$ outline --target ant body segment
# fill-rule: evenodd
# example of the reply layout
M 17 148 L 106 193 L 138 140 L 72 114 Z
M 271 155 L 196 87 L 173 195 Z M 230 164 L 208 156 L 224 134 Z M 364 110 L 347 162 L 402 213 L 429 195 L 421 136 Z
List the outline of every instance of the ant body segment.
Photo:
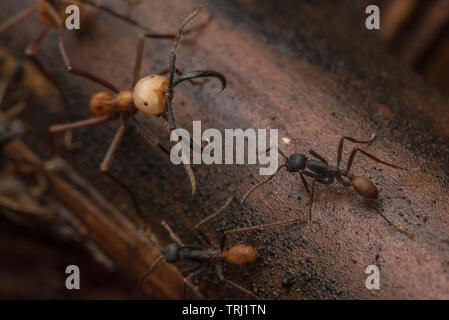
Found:
M 66 54 L 63 34 L 64 30 L 64 23 L 66 15 L 66 7 L 70 5 L 76 5 L 82 10 L 88 7 L 102 11 L 141 29 L 146 30 L 147 28 L 143 27 L 136 21 L 124 15 L 118 13 L 98 3 L 88 0 L 38 0 L 37 4 L 23 10 L 0 25 L 0 34 L 1 34 L 36 13 L 38 16 L 39 23 L 44 27 L 35 40 L 29 44 L 25 51 L 26 54 L 39 70 L 58 91 L 65 105 L 68 106 L 67 100 L 62 89 L 54 76 L 49 73 L 37 58 L 36 54 L 45 38 L 52 29 L 57 29 L 59 33 L 59 49 L 68 69 L 70 73 L 78 74 L 79 70 L 71 67 Z M 138 2 L 129 2 L 129 0 L 123 0 L 131 6 Z
M 228 205 L 233 201 L 235 195 L 231 195 L 227 202 L 217 211 L 204 219 L 195 226 L 195 228 L 199 234 L 205 246 L 197 246 L 185 245 L 168 225 L 163 220 L 162 225 L 166 228 L 174 242 L 161 249 L 162 255 L 154 261 L 148 272 L 144 274 L 141 280 L 141 289 L 145 280 L 155 269 L 160 262 L 164 260 L 168 263 L 175 263 L 181 260 L 188 260 L 199 263 L 198 265 L 190 269 L 188 274 L 184 279 L 184 295 L 185 293 L 185 286 L 190 284 L 191 279 L 203 271 L 207 264 L 211 264 L 215 266 L 217 274 L 220 280 L 227 283 L 237 289 L 254 298 L 259 299 L 255 294 L 233 281 L 226 278 L 223 273 L 223 263 L 238 265 L 242 265 L 254 262 L 258 256 L 258 252 L 253 247 L 243 244 L 237 244 L 228 249 L 225 247 L 227 235 L 255 230 L 262 230 L 266 228 L 287 224 L 302 224 L 307 222 L 302 219 L 294 219 L 267 224 L 241 228 L 224 231 L 219 246 L 212 242 L 208 236 L 201 230 L 201 226 L 225 210 Z M 197 294 L 201 296 L 197 288 L 193 288 Z
M 213 77 L 217 78 L 221 81 L 222 87 L 220 93 L 226 86 L 226 79 L 222 74 L 215 71 L 206 70 L 192 71 L 183 75 L 176 67 L 176 52 L 182 35 L 194 29 L 184 31 L 185 25 L 198 14 L 201 9 L 201 5 L 183 21 L 176 35 L 164 35 L 152 34 L 140 35 L 137 48 L 137 52 L 133 75 L 133 82 L 130 90 L 120 91 L 106 80 L 93 75 L 77 70 L 76 74 L 87 78 L 104 86 L 113 92 L 100 92 L 94 95 L 90 102 L 90 110 L 94 117 L 72 123 L 53 125 L 49 129 L 52 138 L 55 133 L 66 132 L 74 129 L 96 125 L 113 120 L 120 120 L 120 125 L 100 166 L 100 170 L 126 191 L 131 197 L 138 211 L 140 211 L 133 193 L 130 188 L 117 178 L 108 173 L 113 157 L 125 132 L 127 125 L 131 121 L 149 144 L 156 145 L 169 155 L 168 150 L 162 146 L 157 138 L 136 119 L 135 115 L 139 110 L 150 115 L 161 117 L 166 121 L 174 123 L 172 104 L 174 93 L 174 87 L 185 80 L 191 81 L 196 78 Z M 145 38 L 154 38 L 175 39 L 169 60 L 169 68 L 160 74 L 147 76 L 139 79 L 143 55 L 144 44 Z M 196 184 L 192 169 L 186 164 L 185 166 L 191 182 L 193 196 L 195 194 Z M 63 50 L 66 63 L 69 64 L 68 58 Z M 162 74 L 169 72 L 169 79 Z M 177 78 L 173 77 L 175 73 L 181 74 Z
M 314 195 L 314 188 L 316 182 L 327 185 L 333 184 L 335 180 L 340 183 L 345 187 L 352 186 L 357 193 L 367 199 L 378 199 L 378 189 L 370 178 L 363 176 L 356 176 L 350 173 L 355 156 L 359 152 L 377 162 L 397 169 L 406 170 L 406 169 L 384 161 L 373 155 L 357 147 L 352 150 L 347 162 L 346 169 L 340 169 L 340 165 L 342 157 L 344 139 L 359 144 L 370 144 L 375 140 L 376 136 L 374 133 L 369 140 L 365 141 L 346 136 L 341 136 L 338 146 L 336 167 L 331 165 L 320 155 L 315 150 L 310 150 L 309 153 L 318 160 L 308 158 L 305 154 L 299 153 L 295 153 L 290 156 L 286 156 L 278 147 L 277 149 L 281 156 L 285 158 L 286 162 L 280 166 L 274 174 L 253 186 L 242 198 L 241 203 L 244 203 L 250 194 L 256 189 L 270 180 L 284 167 L 291 173 L 299 173 L 302 182 L 306 190 L 310 194 L 309 207 L 309 221 L 311 221 L 313 199 Z M 382 214 L 380 213 L 387 223 L 401 233 L 413 238 L 412 234 L 396 226 Z M 312 185 L 310 191 L 305 176 L 312 178 Z M 270 151 L 267 148 L 266 152 Z M 345 178 L 350 181 L 342 179 Z

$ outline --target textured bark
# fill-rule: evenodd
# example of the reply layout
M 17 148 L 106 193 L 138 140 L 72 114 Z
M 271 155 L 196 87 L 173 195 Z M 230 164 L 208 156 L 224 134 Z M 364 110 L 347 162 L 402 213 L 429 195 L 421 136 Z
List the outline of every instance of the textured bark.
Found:
M 380 199 L 374 202 L 366 202 L 351 189 L 338 185 L 317 185 L 313 214 L 318 223 L 306 230 L 303 226 L 289 226 L 237 235 L 230 239 L 231 243 L 244 242 L 258 249 L 261 257 L 254 265 L 239 268 L 227 267 L 225 271 L 227 277 L 253 290 L 263 298 L 396 298 L 449 298 L 448 200 L 449 130 L 448 102 L 431 90 L 396 61 L 388 57 L 359 19 L 346 17 L 339 6 L 326 1 L 303 2 L 289 1 L 278 7 L 275 1 L 246 1 L 206 2 L 206 9 L 213 13 L 214 19 L 202 32 L 188 37 L 179 52 L 179 68 L 184 71 L 209 68 L 222 72 L 229 80 L 228 88 L 221 95 L 213 96 L 218 85 L 212 80 L 203 87 L 181 85 L 176 90 L 175 115 L 182 126 L 190 129 L 192 120 L 202 120 L 202 128 L 277 128 L 283 140 L 280 145 L 286 153 L 305 152 L 312 148 L 335 164 L 339 135 L 348 135 L 366 140 L 374 131 L 379 137 L 368 149 L 381 158 L 406 167 L 419 167 L 421 171 L 402 171 L 380 165 L 360 156 L 355 162 L 354 173 L 370 177 L 379 187 Z M 189 182 L 183 168 L 172 165 L 165 155 L 149 145 L 130 128 L 113 162 L 112 171 L 133 187 L 144 210 L 144 221 L 166 243 L 170 240 L 159 222 L 165 219 L 187 243 L 197 241 L 191 226 L 221 205 L 228 196 L 229 185 L 236 186 L 240 197 L 260 178 L 257 166 L 194 166 L 198 184 L 196 199 L 191 199 Z M 81 38 L 67 36 L 67 45 L 74 65 L 106 77 L 125 90 L 130 85 L 138 31 L 100 13 L 94 28 Z M 223 230 L 305 216 L 307 197 L 298 176 L 282 172 L 249 198 L 247 205 L 242 207 L 236 202 L 207 229 L 217 240 Z M 53 114 L 40 100 L 28 108 L 24 118 L 31 126 L 26 142 L 43 157 L 49 157 L 46 141 L 42 138 L 50 124 L 88 117 L 87 99 L 100 87 L 66 73 L 57 49 L 55 33 L 51 35 L 38 55 L 58 78 L 70 97 L 71 114 Z M 75 149 L 70 151 L 60 148 L 61 155 L 108 199 L 132 220 L 137 222 L 132 205 L 127 196 L 100 174 L 98 168 L 114 132 L 117 123 L 74 132 Z M 133 14 L 157 32 L 174 32 L 181 20 L 197 5 L 192 1 L 147 1 Z M 166 67 L 170 44 L 161 40 L 147 41 L 143 73 L 156 72 Z M 2 37 L 12 51 L 19 55 L 33 38 L 36 22 L 29 20 Z M 198 285 L 207 297 L 241 297 L 240 293 L 216 283 L 217 277 L 212 269 L 200 278 Z M 371 264 L 379 264 L 381 272 L 381 290 L 366 290 L 364 269 Z M 162 138 L 167 138 L 160 124 L 141 114 L 142 121 Z M 0 20 L 17 11 L 16 1 L 4 0 Z M 414 240 L 398 232 L 384 221 L 379 212 L 398 226 L 415 234 Z M 292 278 L 297 282 L 288 290 L 281 285 L 281 280 Z M 345 161 L 351 147 L 348 142 L 345 148 Z

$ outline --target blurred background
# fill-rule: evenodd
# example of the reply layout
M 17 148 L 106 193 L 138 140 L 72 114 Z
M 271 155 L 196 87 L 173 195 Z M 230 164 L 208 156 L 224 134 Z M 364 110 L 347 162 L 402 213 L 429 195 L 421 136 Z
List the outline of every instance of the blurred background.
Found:
M 439 89 L 442 93 L 447 94 L 449 89 L 449 0 L 359 0 L 357 1 L 346 1 L 346 7 L 357 16 L 364 13 L 366 6 L 374 4 L 379 6 L 381 14 L 381 28 L 377 34 L 379 38 L 399 60 L 407 64 L 424 78 L 429 85 Z

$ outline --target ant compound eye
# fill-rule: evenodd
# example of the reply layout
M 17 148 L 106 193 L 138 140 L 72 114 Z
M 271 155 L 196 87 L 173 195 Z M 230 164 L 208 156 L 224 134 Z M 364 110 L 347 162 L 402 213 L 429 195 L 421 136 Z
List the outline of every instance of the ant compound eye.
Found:
M 142 111 L 149 114 L 154 115 L 158 115 L 165 111 L 165 101 L 164 94 L 168 87 L 169 82 L 167 78 L 163 76 L 157 75 L 153 75 L 142 78 L 138 81 L 134 89 L 133 96 L 134 103 L 137 108 Z
M 169 244 L 164 250 L 163 252 L 165 260 L 168 262 L 172 263 L 177 262 L 180 258 L 180 253 L 179 255 L 180 246 L 175 243 L 171 244 Z
M 290 172 L 296 172 L 300 170 L 305 168 L 306 161 L 307 159 L 305 155 L 303 154 L 296 153 L 289 157 L 287 163 L 287 170 Z

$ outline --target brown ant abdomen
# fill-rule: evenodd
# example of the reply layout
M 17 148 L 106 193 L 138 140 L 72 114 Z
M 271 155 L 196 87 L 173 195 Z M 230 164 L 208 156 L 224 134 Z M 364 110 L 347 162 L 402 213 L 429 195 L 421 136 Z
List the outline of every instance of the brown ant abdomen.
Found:
M 258 253 L 256 250 L 249 246 L 238 244 L 229 249 L 226 253 L 225 260 L 230 263 L 237 264 L 241 265 L 242 264 L 254 262 L 258 255 Z
M 115 95 L 111 93 L 105 92 L 101 92 L 96 94 L 92 97 L 89 105 L 91 113 L 95 116 L 98 117 L 107 115 L 111 115 L 117 112 L 116 107 L 115 108 L 116 102 Z
M 362 176 L 350 176 L 349 178 L 356 192 L 366 198 L 373 199 L 377 199 L 378 197 L 378 190 L 376 186 L 369 178 Z

